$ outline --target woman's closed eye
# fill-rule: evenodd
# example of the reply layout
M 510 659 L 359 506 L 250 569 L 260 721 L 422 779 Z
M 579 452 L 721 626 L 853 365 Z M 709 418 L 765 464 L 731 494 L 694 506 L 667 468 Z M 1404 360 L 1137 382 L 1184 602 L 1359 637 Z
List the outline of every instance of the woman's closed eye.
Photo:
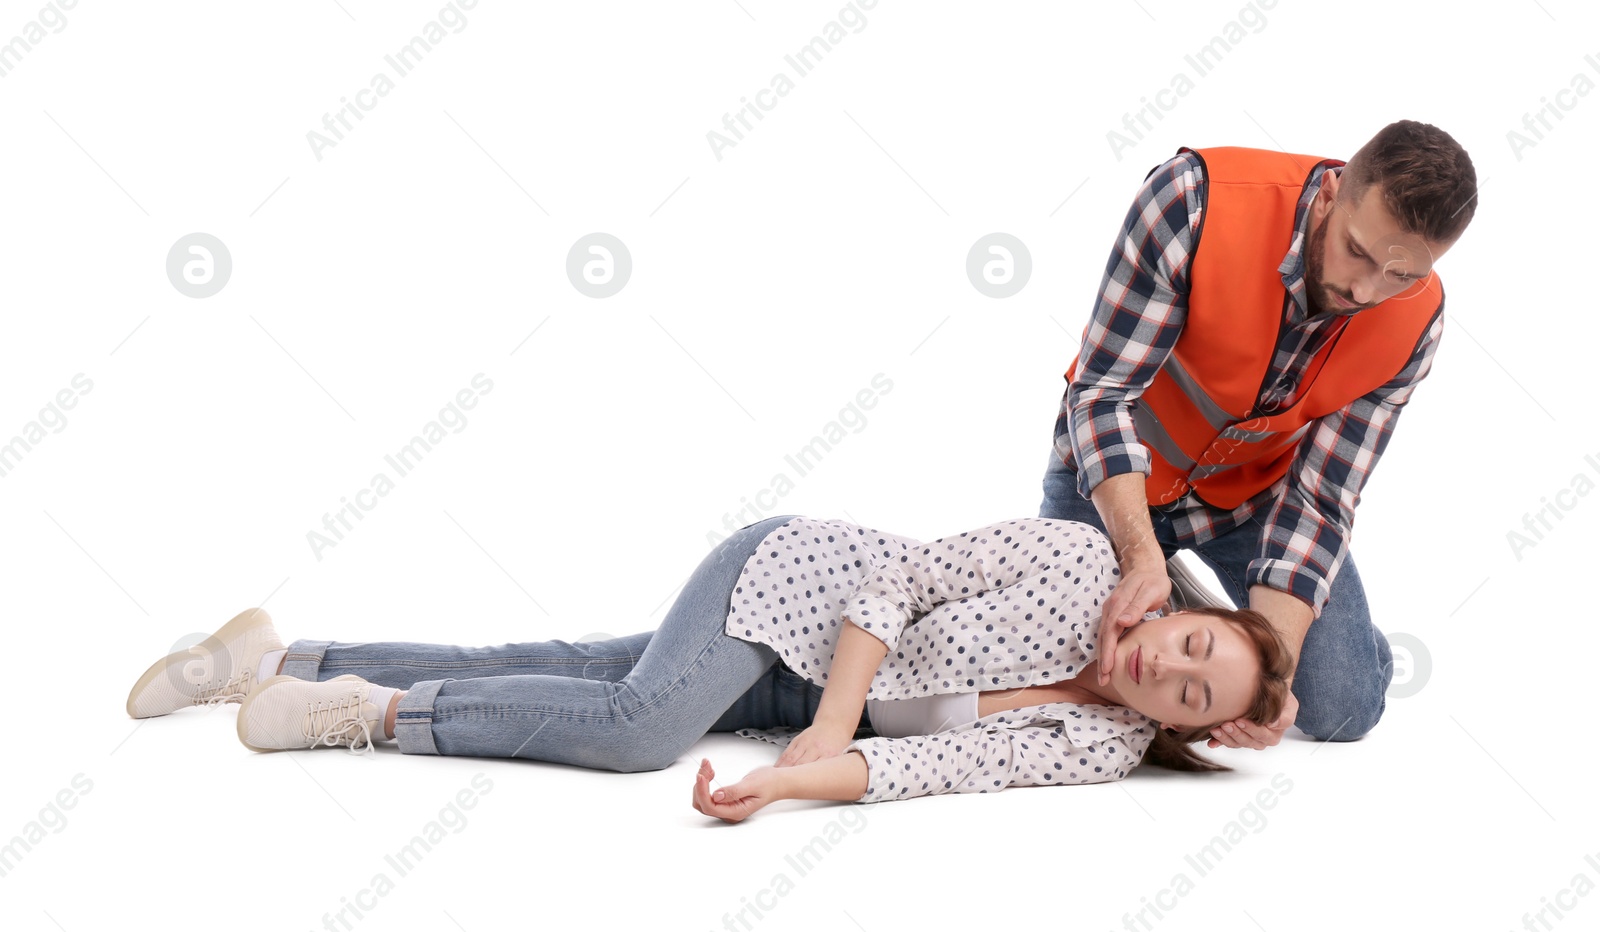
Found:
M 1179 695 L 1179 699 L 1185 706 L 1189 706 L 1189 677 L 1184 677 L 1184 688 Z M 1190 652 L 1190 642 L 1195 637 L 1191 630 L 1189 634 L 1184 634 L 1184 657 L 1194 657 L 1194 653 Z
M 1185 679 L 1181 695 L 1181 701 L 1184 706 L 1188 706 L 1187 696 L 1188 680 Z M 1190 649 L 1190 641 L 1192 637 L 1192 632 L 1190 635 L 1186 635 L 1184 645 L 1184 656 L 1187 657 L 1191 656 Z

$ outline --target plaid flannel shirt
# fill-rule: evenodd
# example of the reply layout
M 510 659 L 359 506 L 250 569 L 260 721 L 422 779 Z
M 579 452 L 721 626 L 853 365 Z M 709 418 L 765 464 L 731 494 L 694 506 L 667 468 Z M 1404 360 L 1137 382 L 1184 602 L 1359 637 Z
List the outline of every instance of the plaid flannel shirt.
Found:
M 1080 356 L 1079 371 L 1064 393 L 1056 428 L 1056 454 L 1077 472 L 1078 490 L 1086 497 L 1106 477 L 1136 471 L 1150 475 L 1149 451 L 1137 438 L 1130 407 L 1153 380 L 1180 336 L 1187 304 L 1189 263 L 1205 201 L 1201 160 L 1191 152 L 1162 162 L 1141 185 L 1112 250 Z M 1190 549 L 1250 521 L 1261 527 L 1260 548 L 1246 571 L 1246 586 L 1263 585 L 1293 594 L 1311 606 L 1314 618 L 1320 616 L 1334 578 L 1345 557 L 1361 490 L 1379 461 L 1405 404 L 1429 371 L 1442 332 L 1443 303 L 1406 364 L 1384 385 L 1320 419 L 1299 443 L 1286 476 L 1231 511 L 1207 504 L 1192 491 L 1159 509 L 1168 516 L 1181 544 Z M 1268 415 L 1295 403 L 1300 379 L 1316 352 L 1342 328 L 1344 314 L 1308 315 L 1302 249 L 1308 230 L 1308 208 L 1328 167 L 1317 166 L 1297 203 L 1292 239 L 1278 270 L 1291 299 L 1259 404 Z

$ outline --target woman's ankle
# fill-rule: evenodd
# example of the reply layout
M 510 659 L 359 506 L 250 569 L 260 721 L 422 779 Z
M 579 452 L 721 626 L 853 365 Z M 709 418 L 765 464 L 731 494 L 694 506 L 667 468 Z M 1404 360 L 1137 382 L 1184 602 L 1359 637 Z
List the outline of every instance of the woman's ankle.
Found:
M 255 672 L 257 679 L 264 681 L 272 676 L 279 675 L 287 659 L 287 648 L 280 648 L 264 653 L 259 659 Z
M 388 739 L 394 739 L 398 704 L 401 698 L 406 695 L 406 691 L 399 691 L 391 699 L 385 714 L 384 725 L 384 736 Z

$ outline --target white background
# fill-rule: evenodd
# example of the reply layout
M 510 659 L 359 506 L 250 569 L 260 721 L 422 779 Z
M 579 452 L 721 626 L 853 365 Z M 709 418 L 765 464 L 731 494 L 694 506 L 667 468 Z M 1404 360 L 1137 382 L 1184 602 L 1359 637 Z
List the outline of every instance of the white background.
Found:
M 1203 78 L 1184 61 L 1240 17 L 1241 4 L 1144 0 L 1112 4 L 913 4 L 886 0 L 798 78 L 786 61 L 839 16 L 840 4 L 724 0 L 701 4 L 516 4 L 484 0 L 409 75 L 384 61 L 438 16 L 440 5 L 363 0 L 256 6 L 83 2 L 0 78 L 4 364 L 0 364 L 0 439 L 24 431 L 76 373 L 94 385 L 1 480 L 8 709 L 0 840 L 23 831 L 81 773 L 68 818 L 0 878 L 6 928 L 73 932 L 154 921 L 163 927 L 313 929 L 360 895 L 375 906 L 352 929 L 653 928 L 1592 929 L 1600 920 L 1589 710 L 1596 637 L 1591 554 L 1600 495 L 1562 494 L 1561 520 L 1518 554 L 1507 534 L 1564 491 L 1600 483 L 1600 432 L 1592 409 L 1591 158 L 1600 96 L 1571 92 L 1575 74 L 1600 83 L 1595 13 L 1575 0 L 1524 0 L 1486 13 L 1446 4 L 1277 4 Z M 1430 666 L 1399 653 L 1394 699 L 1366 740 L 1321 746 L 1295 734 L 1271 752 L 1218 752 L 1236 773 L 1200 778 L 1142 769 L 1122 783 L 877 805 L 785 802 L 735 826 L 709 820 L 688 804 L 697 759 L 710 758 L 723 783 L 772 761 L 776 748 L 729 735 L 710 736 L 667 770 L 626 776 L 532 762 L 315 752 L 254 754 L 234 734 L 235 706 L 136 722 L 125 714 L 126 689 L 153 660 L 254 604 L 285 637 L 485 644 L 654 629 L 716 536 L 770 514 L 839 517 L 926 540 L 1039 510 L 1043 468 L 1064 383 L 1119 222 L 1147 169 L 1186 144 L 1276 147 L 1346 158 L 1381 126 L 1402 117 L 1442 126 L 1472 153 L 1482 190 L 1477 217 L 1438 267 L 1447 287 L 1447 328 L 1432 375 L 1417 392 L 1358 512 L 1353 548 L 1378 625 L 1426 644 Z M 307 538 L 480 372 L 494 382 L 458 432 L 318 558 Z M 460 830 L 376 900 L 360 891 L 479 772 L 493 781 Z M 982 235 L 1003 230 L 1026 243 L 1033 277 L 1016 296 L 994 300 L 965 273 L 967 249 Z M 634 261 L 615 297 L 582 296 L 566 276 L 566 254 L 580 236 L 603 230 L 625 242 Z M 168 249 L 186 234 L 206 231 L 227 244 L 233 276 L 214 296 L 195 299 L 167 278 Z M 796 84 L 735 146 L 714 154 L 706 134 L 785 71 Z M 1195 83 L 1120 159 L 1106 134 L 1184 71 Z M 307 134 L 386 71 L 395 87 L 318 159 Z M 1244 814 L 1254 828 L 1203 876 L 1185 861 Z M 800 477 L 786 461 L 835 420 L 853 427 Z M 1519 152 L 1508 139 L 1525 115 L 1560 101 L 1561 120 Z M 0 41 L 26 34 L 39 3 L 0 3 Z M 802 875 L 785 858 L 841 828 L 843 837 Z M 893 382 L 871 410 L 845 410 L 879 372 Z

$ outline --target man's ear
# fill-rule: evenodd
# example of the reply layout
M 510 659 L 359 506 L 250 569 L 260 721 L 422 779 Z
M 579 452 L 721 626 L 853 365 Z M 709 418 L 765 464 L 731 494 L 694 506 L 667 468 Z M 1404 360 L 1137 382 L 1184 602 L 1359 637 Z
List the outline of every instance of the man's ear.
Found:
M 1332 210 L 1339 193 L 1341 177 L 1330 172 L 1325 172 L 1317 195 L 1314 201 L 1318 214 L 1323 215 Z M 1314 218 L 1320 222 L 1320 216 L 1314 216 Z

